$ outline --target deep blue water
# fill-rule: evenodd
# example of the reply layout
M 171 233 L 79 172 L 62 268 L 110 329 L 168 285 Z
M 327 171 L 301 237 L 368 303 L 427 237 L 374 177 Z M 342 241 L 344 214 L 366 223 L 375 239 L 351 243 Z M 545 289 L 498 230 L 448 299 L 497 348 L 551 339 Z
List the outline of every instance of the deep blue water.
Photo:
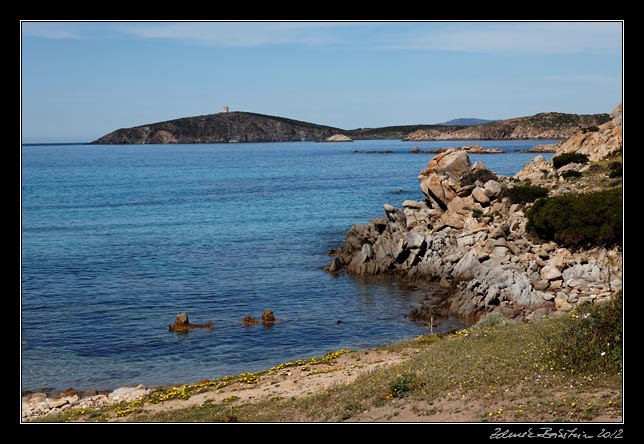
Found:
M 342 348 L 364 348 L 429 333 L 427 327 L 410 321 L 403 315 L 435 290 L 431 285 L 410 289 L 403 283 L 380 279 L 355 279 L 343 274 L 333 276 L 321 269 L 332 260 L 326 253 L 341 244 L 349 227 L 383 214 L 383 203 L 400 206 L 405 199 L 423 199 L 416 178 L 433 155 L 408 153 L 414 145 L 426 149 L 474 143 L 444 142 L 357 141 L 352 143 L 295 143 L 119 146 L 50 145 L 22 147 L 22 232 L 21 353 L 23 389 L 113 388 L 138 382 L 148 385 L 183 383 L 267 368 L 288 360 L 317 356 Z M 491 170 L 504 175 L 514 174 L 535 155 L 516 152 L 545 141 L 482 141 L 481 146 L 504 148 L 508 154 L 470 156 L 472 161 L 483 160 Z M 195 330 L 187 334 L 170 333 L 167 327 L 179 312 L 188 312 L 191 323 L 214 322 L 213 330 Z M 271 328 L 242 326 L 243 316 L 259 317 L 263 309 L 271 309 L 280 321 Z M 442 320 L 438 331 L 460 326 L 459 320 Z M 353 151 L 394 150 L 394 154 L 357 154 Z

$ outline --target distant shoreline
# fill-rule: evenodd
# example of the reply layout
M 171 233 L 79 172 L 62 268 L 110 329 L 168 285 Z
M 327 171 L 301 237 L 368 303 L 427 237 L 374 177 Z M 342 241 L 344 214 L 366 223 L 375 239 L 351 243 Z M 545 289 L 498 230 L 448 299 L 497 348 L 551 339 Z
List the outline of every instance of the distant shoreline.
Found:
M 150 145 L 154 146 L 181 145 L 217 145 L 242 144 L 289 143 L 305 143 L 303 142 L 318 143 L 314 141 L 288 141 L 276 142 L 272 141 L 270 142 L 204 142 L 182 143 L 154 144 L 149 143 L 145 144 L 138 143 L 128 144 L 94 144 L 90 142 L 43 142 L 21 143 L 21 146 L 95 146 L 99 145 L 108 146 L 143 146 Z M 542 139 L 544 138 L 530 139 L 517 138 L 515 139 L 486 139 L 476 140 L 476 142 L 497 141 L 501 141 L 505 142 L 512 141 L 532 141 L 536 142 L 551 141 L 556 142 L 564 139 Z M 463 139 L 444 139 L 446 140 L 421 141 L 418 143 L 451 142 L 456 142 L 471 143 L 473 140 Z M 377 138 L 378 139 L 367 138 L 365 139 L 354 139 L 354 141 L 372 141 L 385 140 L 411 142 L 406 140 L 398 139 Z
M 23 143 L 20 145 L 25 146 L 71 146 L 90 145 L 90 143 L 88 142 L 58 142 L 54 143 L 50 142 L 41 142 L 39 143 Z

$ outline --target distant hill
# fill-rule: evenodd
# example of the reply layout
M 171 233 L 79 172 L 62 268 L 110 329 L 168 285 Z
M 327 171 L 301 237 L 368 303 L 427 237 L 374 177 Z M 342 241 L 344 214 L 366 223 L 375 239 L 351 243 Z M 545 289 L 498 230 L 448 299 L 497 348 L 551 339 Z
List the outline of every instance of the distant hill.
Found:
M 454 119 L 439 124 L 437 125 L 454 126 L 464 126 L 466 127 L 480 125 L 493 122 L 496 120 L 490 120 L 474 118 L 458 118 Z
M 441 132 L 463 128 L 466 126 L 461 126 L 457 127 L 444 125 L 443 124 L 437 125 L 419 124 L 417 125 L 411 125 L 391 126 L 375 128 L 361 128 L 350 130 L 346 130 L 345 133 L 355 140 L 364 139 L 402 139 L 412 132 L 420 130 L 428 130 Z
M 455 140 L 496 140 L 519 139 L 563 139 L 571 136 L 581 129 L 597 127 L 610 119 L 609 114 L 580 115 L 551 112 L 549 113 L 541 113 L 531 116 L 515 118 L 497 121 L 480 125 L 445 131 L 419 130 L 407 135 L 403 140 L 412 141 Z
M 184 118 L 134 127 L 118 129 L 92 142 L 94 144 L 157 144 L 178 143 L 182 144 L 197 143 L 258 142 L 309 141 L 323 140 L 335 134 L 345 134 L 346 132 L 340 129 L 286 118 L 246 112 L 223 112 L 215 114 Z
M 170 144 L 254 142 L 323 141 L 334 135 L 344 135 L 354 140 L 369 139 L 385 139 L 415 141 L 438 140 L 529 139 L 556 139 L 569 137 L 579 129 L 598 126 L 610 119 L 608 114 L 582 115 L 555 113 L 544 113 L 531 116 L 492 122 L 477 126 L 455 125 L 407 125 L 376 128 L 361 128 L 348 130 L 280 117 L 247 112 L 223 112 L 215 114 L 183 118 L 116 130 L 97 139 L 91 144 Z

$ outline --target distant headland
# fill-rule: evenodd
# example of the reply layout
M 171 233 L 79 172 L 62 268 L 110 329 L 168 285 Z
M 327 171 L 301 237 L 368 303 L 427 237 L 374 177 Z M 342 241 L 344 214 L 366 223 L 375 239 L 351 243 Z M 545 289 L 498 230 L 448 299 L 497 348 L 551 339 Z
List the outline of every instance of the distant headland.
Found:
M 498 140 L 521 139 L 561 139 L 569 137 L 581 129 L 588 128 L 595 128 L 609 120 L 609 114 L 582 115 L 558 113 L 542 113 L 532 116 L 501 120 L 473 126 L 440 124 L 436 125 L 408 125 L 373 128 L 361 128 L 348 130 L 286 118 L 248 112 L 230 111 L 226 107 L 219 113 L 178 119 L 126 128 L 118 129 L 91 142 L 91 144 L 163 144 L 280 142 L 301 141 L 332 141 L 336 138 L 356 140 L 367 139 L 386 139 L 412 141 L 453 140 Z

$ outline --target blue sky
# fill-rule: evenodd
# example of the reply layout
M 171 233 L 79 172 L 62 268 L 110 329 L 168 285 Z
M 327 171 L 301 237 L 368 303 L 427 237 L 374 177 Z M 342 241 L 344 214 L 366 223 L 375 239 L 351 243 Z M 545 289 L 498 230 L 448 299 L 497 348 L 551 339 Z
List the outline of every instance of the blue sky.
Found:
M 88 142 L 116 129 L 184 117 L 216 113 L 226 104 L 233 111 L 247 111 L 281 116 L 348 129 L 406 124 L 437 123 L 459 117 L 501 119 L 551 111 L 586 114 L 609 112 L 622 100 L 623 22 L 21 22 L 22 129 L 24 142 Z

